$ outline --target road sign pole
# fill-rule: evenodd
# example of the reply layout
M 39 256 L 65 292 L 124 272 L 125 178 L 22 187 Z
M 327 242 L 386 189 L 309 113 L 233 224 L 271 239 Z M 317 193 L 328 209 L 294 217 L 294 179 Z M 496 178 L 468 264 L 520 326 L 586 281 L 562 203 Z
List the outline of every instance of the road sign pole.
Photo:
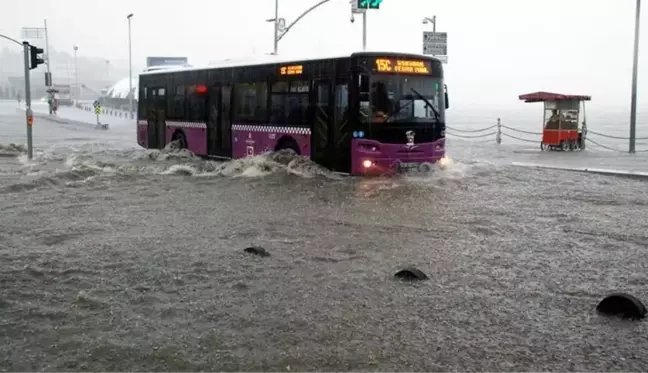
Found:
M 25 41 L 23 44 L 24 52 L 25 90 L 26 117 L 27 131 L 27 141 L 28 159 L 33 160 L 32 128 L 33 118 L 33 113 L 31 107 L 30 73 L 30 47 L 29 43 Z
M 363 16 L 362 35 L 362 45 L 363 51 L 366 50 L 367 38 L 367 13 L 366 9 L 364 13 L 363 11 Z

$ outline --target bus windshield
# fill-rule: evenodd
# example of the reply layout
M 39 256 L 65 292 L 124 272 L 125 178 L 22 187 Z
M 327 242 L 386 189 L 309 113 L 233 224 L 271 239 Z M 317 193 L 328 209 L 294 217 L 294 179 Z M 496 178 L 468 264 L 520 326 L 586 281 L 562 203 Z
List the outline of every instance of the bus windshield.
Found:
M 360 84 L 363 88 L 360 97 L 360 109 L 362 121 L 376 123 L 386 122 L 390 123 L 425 122 L 439 122 L 444 121 L 444 114 L 443 91 L 441 79 L 427 76 L 414 76 L 378 74 L 368 79 L 367 84 Z

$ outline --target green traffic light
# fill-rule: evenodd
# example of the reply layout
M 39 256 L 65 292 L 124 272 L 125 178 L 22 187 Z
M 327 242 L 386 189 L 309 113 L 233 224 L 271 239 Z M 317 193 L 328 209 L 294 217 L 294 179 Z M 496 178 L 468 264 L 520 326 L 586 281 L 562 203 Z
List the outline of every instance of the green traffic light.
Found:
M 380 5 L 382 2 L 382 0 L 358 0 L 358 8 L 363 9 L 379 9 Z

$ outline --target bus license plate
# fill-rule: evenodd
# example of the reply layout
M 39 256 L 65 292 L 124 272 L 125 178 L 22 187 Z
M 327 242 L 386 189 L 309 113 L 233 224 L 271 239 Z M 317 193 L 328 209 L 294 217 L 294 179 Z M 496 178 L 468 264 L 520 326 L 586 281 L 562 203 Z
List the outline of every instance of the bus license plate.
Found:
M 399 170 L 401 171 L 405 171 L 418 170 L 419 165 L 421 164 L 417 163 L 413 163 L 401 162 L 399 165 Z

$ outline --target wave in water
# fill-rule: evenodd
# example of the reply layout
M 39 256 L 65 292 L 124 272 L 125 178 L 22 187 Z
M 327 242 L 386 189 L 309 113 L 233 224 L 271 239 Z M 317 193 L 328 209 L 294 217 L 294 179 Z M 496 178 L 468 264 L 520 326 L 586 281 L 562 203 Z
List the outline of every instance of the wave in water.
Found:
M 17 168 L 18 176 L 0 188 L 4 193 L 14 193 L 41 187 L 64 186 L 76 186 L 117 176 L 136 177 L 140 175 L 168 175 L 204 177 L 261 178 L 271 175 L 291 175 L 303 178 L 321 177 L 327 179 L 338 180 L 344 177 L 290 151 L 284 150 L 240 159 L 224 161 L 205 160 L 184 149 L 178 149 L 171 144 L 162 150 L 128 150 L 93 152 L 88 153 L 78 152 L 65 157 L 58 151 L 40 153 L 33 161 L 28 161 L 25 155 L 18 157 L 22 167 Z M 439 179 L 458 180 L 467 175 L 472 166 L 458 162 L 446 157 L 429 174 L 405 175 L 405 179 L 414 182 L 428 183 Z

